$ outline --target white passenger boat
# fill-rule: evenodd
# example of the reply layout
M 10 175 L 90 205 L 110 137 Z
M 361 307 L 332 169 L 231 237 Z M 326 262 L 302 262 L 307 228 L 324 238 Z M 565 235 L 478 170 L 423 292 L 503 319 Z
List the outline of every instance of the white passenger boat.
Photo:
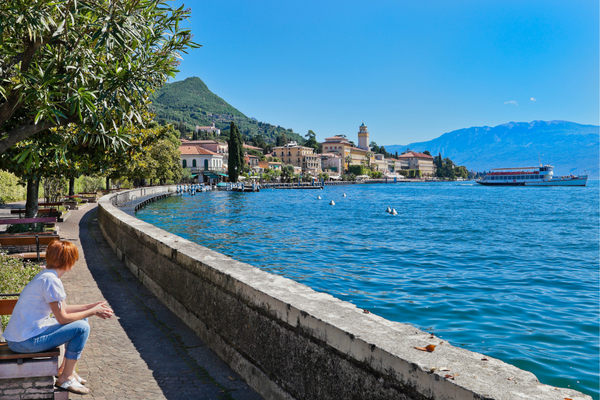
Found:
M 476 182 L 480 184 L 491 186 L 586 186 L 588 177 L 587 175 L 553 176 L 553 167 L 550 165 L 543 165 L 545 166 L 533 167 L 503 168 L 492 169 L 486 176 Z

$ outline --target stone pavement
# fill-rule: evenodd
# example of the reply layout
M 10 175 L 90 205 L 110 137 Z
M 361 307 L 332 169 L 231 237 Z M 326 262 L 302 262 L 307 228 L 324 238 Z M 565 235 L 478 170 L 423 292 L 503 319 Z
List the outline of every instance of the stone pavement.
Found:
M 80 258 L 71 272 L 62 277 L 67 295 L 67 302 L 71 304 L 84 304 L 106 300 L 115 312 L 115 316 L 107 320 L 90 317 L 91 334 L 78 365 L 79 374 L 88 380 L 91 392 L 88 396 L 70 395 L 70 399 L 80 398 L 109 399 L 229 399 L 252 400 L 261 398 L 226 365 L 182 322 L 175 316 L 141 284 L 136 279 L 116 256 L 101 234 L 97 221 L 97 207 L 95 203 L 82 210 L 73 211 L 67 221 L 59 224 L 61 238 L 76 243 L 80 252 Z

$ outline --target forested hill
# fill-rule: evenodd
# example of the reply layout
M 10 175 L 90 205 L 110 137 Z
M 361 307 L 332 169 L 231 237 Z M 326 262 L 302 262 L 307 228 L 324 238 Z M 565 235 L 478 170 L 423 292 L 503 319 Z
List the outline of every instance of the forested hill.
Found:
M 211 91 L 199 77 L 192 77 L 181 81 L 166 84 L 157 92 L 152 100 L 151 110 L 155 113 L 158 121 L 163 121 L 174 124 L 178 129 L 190 134 L 195 126 L 208 126 L 214 122 L 224 136 L 228 136 L 229 127 L 232 120 L 237 124 L 241 132 L 247 138 L 257 135 L 262 135 L 267 142 L 274 142 L 277 136 L 283 133 L 288 139 L 302 141 L 302 137 L 291 130 L 258 121 L 248 117 Z
M 448 132 L 433 140 L 405 145 L 385 145 L 386 150 L 392 152 L 401 152 L 409 148 L 416 151 L 429 150 L 433 156 L 441 153 L 443 157 L 450 157 L 456 164 L 466 166 L 469 170 L 486 171 L 492 168 L 531 166 L 538 165 L 539 156 L 543 164 L 552 164 L 555 168 L 555 174 L 563 175 L 570 174 L 583 174 L 586 169 L 591 178 L 598 178 L 600 158 L 599 149 L 599 127 L 594 125 L 586 125 L 565 121 L 535 121 L 531 122 L 512 122 L 494 127 L 474 127 Z

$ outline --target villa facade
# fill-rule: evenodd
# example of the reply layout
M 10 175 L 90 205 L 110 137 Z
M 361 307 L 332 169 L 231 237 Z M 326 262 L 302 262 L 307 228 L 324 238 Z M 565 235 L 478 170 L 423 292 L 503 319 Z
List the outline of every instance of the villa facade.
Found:
M 397 159 L 407 161 L 409 165 L 409 169 L 420 170 L 422 176 L 435 176 L 435 166 L 434 161 L 432 156 L 422 153 L 411 151 L 399 156 Z
M 196 126 L 195 130 L 197 134 L 200 133 L 210 133 L 214 135 L 215 136 L 220 136 L 220 129 L 216 127 L 214 121 L 211 126 Z
M 224 176 L 225 178 L 224 156 L 206 149 L 199 146 L 186 144 L 180 146 L 179 150 L 181 154 L 181 167 L 190 169 L 190 170 L 195 180 L 199 182 L 210 183 L 221 181 Z
M 276 147 L 273 150 L 273 156 L 281 159 L 284 164 L 289 164 L 301 168 L 302 173 L 317 174 L 321 172 L 321 158 L 315 153 L 313 148 L 297 145 L 296 142 L 291 142 L 284 146 Z

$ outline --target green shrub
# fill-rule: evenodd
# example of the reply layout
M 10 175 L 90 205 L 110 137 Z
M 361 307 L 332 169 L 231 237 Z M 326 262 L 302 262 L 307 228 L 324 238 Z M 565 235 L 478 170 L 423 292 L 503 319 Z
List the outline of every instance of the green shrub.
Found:
M 0 170 L 0 204 L 14 202 L 26 199 L 26 190 L 25 186 L 20 184 L 20 180 L 14 174 L 4 171 Z
M 42 267 L 29 262 L 24 263 L 21 259 L 10 257 L 3 253 L 0 253 L 0 293 L 4 294 L 13 293 L 20 293 L 27 284 L 40 272 Z M 2 329 L 4 329 L 9 320 L 9 316 L 2 316 Z
M 43 224 L 39 223 L 35 223 L 37 224 L 21 224 L 9 225 L 7 229 L 7 233 L 15 233 L 38 232 L 43 232 Z
M 81 184 L 81 192 L 86 193 L 98 192 L 99 190 L 104 189 L 105 183 L 105 178 L 99 177 L 95 177 L 83 176 L 80 182 Z
M 353 174 L 357 176 L 361 175 L 365 175 L 365 167 L 362 165 L 350 165 L 348 168 L 348 170 L 349 174 Z

